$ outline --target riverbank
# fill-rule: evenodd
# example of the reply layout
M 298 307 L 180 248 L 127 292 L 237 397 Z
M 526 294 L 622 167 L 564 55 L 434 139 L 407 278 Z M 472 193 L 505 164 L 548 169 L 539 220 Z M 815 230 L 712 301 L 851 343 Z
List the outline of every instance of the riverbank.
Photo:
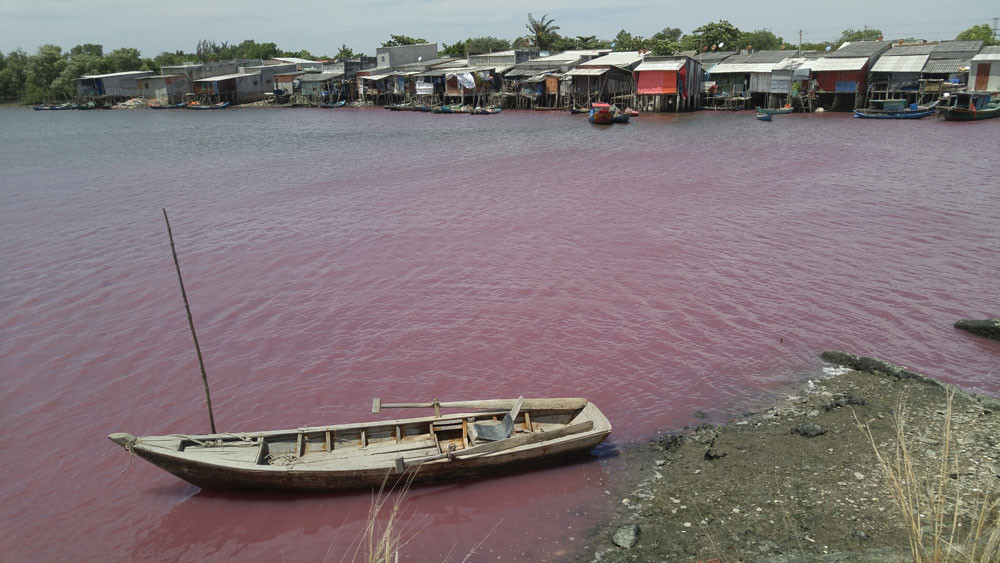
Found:
M 898 443 L 905 445 L 913 467 L 914 498 L 921 500 L 922 549 L 929 550 L 935 534 L 971 550 L 970 534 L 978 521 L 984 524 L 977 547 L 980 554 L 992 533 L 993 556 L 997 555 L 1000 481 L 1000 400 L 971 394 L 870 358 L 825 354 L 823 358 L 862 369 L 830 368 L 826 379 L 812 381 L 782 402 L 760 412 L 749 413 L 722 426 L 705 425 L 661 437 L 647 446 L 624 453 L 629 459 L 628 491 L 615 515 L 595 530 L 588 549 L 599 562 L 704 560 L 780 562 L 809 561 L 913 561 L 907 523 L 893 496 L 880 456 L 895 461 Z M 944 501 L 936 518 L 927 492 Z M 991 500 L 985 516 L 977 509 L 987 493 Z M 935 520 L 941 520 L 942 532 L 934 534 Z M 951 528 L 958 498 L 955 533 Z M 944 427 L 950 412 L 950 432 Z

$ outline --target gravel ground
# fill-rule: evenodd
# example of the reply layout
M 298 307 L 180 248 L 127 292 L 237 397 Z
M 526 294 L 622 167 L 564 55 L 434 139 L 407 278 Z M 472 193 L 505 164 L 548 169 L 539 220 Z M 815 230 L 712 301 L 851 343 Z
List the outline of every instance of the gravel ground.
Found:
M 703 425 L 657 439 L 654 443 L 625 452 L 630 470 L 628 490 L 616 515 L 593 531 L 586 552 L 596 561 L 613 563 L 629 561 L 756 561 L 774 563 L 798 561 L 913 561 L 903 512 L 897 507 L 871 441 L 858 424 L 866 425 L 881 453 L 894 460 L 897 446 L 897 415 L 902 404 L 904 441 L 913 464 L 920 498 L 925 499 L 943 482 L 946 506 L 955 507 L 954 498 L 960 498 L 954 542 L 966 544 L 975 507 L 988 494 L 995 500 L 1000 493 L 1000 401 L 967 393 L 877 360 L 829 352 L 824 359 L 864 370 L 838 368 L 829 378 L 810 382 L 794 396 L 762 412 L 749 413 L 722 426 Z M 985 532 L 998 533 L 998 505 L 993 502 Z M 945 442 L 948 396 L 954 390 L 950 438 Z M 924 544 L 932 537 L 933 519 L 924 507 Z M 945 510 L 949 531 L 955 509 Z

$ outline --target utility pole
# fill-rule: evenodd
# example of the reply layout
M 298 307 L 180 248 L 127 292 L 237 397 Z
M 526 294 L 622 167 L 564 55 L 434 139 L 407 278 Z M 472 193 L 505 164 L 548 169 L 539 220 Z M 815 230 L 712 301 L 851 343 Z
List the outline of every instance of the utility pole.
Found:
M 1000 21 L 1000 18 L 994 16 L 993 21 L 993 37 L 994 41 L 998 40 L 999 37 L 1000 39 L 1000 35 L 998 35 L 998 21 Z
M 797 56 L 801 56 L 802 44 L 802 36 L 803 30 L 799 29 L 799 36 L 798 49 Z

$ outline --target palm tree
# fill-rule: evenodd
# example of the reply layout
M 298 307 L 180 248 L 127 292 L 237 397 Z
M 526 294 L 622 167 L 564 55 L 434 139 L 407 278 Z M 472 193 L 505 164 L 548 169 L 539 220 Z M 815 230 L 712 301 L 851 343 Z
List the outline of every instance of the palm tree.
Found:
M 526 27 L 534 39 L 534 45 L 538 50 L 543 50 L 549 46 L 559 34 L 554 33 L 561 28 L 554 25 L 554 20 L 549 18 L 546 22 L 547 14 L 543 15 L 542 19 L 536 20 L 529 12 L 529 20 Z

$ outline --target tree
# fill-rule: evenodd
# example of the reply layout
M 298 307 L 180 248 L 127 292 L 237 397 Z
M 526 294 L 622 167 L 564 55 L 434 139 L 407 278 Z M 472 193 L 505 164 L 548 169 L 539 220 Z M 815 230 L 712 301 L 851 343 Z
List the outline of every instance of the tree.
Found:
M 955 39 L 958 40 L 972 41 L 979 40 L 983 41 L 983 46 L 991 46 L 1000 44 L 1000 42 L 994 40 L 994 36 L 992 28 L 987 24 L 978 24 L 980 25 L 975 25 L 958 34 Z
M 29 57 L 22 49 L 17 49 L 4 56 L 0 52 L 0 88 L 0 100 L 8 101 L 17 99 L 21 96 L 24 89 L 25 81 L 25 75 Z
M 90 55 L 98 57 L 104 57 L 103 46 L 99 44 L 93 44 L 87 43 L 85 44 L 76 46 L 71 49 L 69 55 L 73 57 L 81 55 Z
M 565 37 L 560 37 L 551 44 L 552 49 L 560 51 L 571 50 L 580 50 L 603 49 L 611 48 L 610 41 L 598 39 L 597 36 L 576 36 L 575 38 Z
M 485 37 L 470 38 L 465 41 L 465 47 L 468 54 L 481 54 L 508 50 L 512 47 L 509 41 L 491 36 L 483 36 Z
M 345 44 L 342 44 L 340 50 L 334 55 L 333 59 L 338 60 L 351 59 L 360 55 L 356 53 Z
M 561 28 L 555 25 L 553 19 L 547 19 L 547 13 L 541 19 L 537 21 L 530 12 L 528 15 L 528 23 L 525 25 L 529 32 L 529 37 L 533 38 L 534 47 L 539 50 L 544 50 L 550 47 L 560 36 L 555 32 Z
M 108 72 L 123 72 L 140 70 L 142 66 L 142 61 L 140 53 L 136 48 L 120 48 L 112 51 L 105 57 L 105 62 Z
M 696 29 L 689 35 L 683 37 L 680 42 L 684 49 L 700 51 L 715 49 L 726 50 L 733 50 L 738 49 L 742 32 L 725 19 L 715 23 L 708 23 Z
M 768 50 L 775 50 L 780 49 L 784 42 L 782 38 L 777 36 L 767 29 L 762 29 L 751 32 L 746 32 L 742 33 L 738 42 L 738 44 L 733 47 L 746 48 L 751 45 L 755 51 Z
M 59 76 L 68 62 L 63 55 L 61 47 L 50 44 L 40 46 L 38 52 L 29 58 L 25 74 L 25 83 L 24 96 L 28 102 L 33 103 L 44 102 L 65 92 L 53 92 L 52 84 Z
M 382 43 L 381 47 L 389 47 L 422 44 L 427 43 L 426 39 L 418 38 L 413 38 L 403 35 L 398 35 L 390 34 L 390 39 L 387 41 Z
M 882 31 L 874 28 L 866 28 L 862 30 L 856 30 L 850 29 L 844 30 L 838 43 L 838 46 L 846 42 L 867 41 L 871 41 L 880 40 L 883 36 Z
M 657 38 L 644 38 L 641 36 L 634 36 L 625 30 L 621 30 L 612 41 L 613 49 L 618 52 L 627 51 L 646 51 L 653 55 L 671 55 L 680 50 L 680 46 L 676 41 L 667 39 Z
M 679 41 L 682 35 L 682 30 L 679 28 L 673 28 L 667 27 L 653 35 L 651 39 L 663 41 L 672 41 L 676 42 Z

